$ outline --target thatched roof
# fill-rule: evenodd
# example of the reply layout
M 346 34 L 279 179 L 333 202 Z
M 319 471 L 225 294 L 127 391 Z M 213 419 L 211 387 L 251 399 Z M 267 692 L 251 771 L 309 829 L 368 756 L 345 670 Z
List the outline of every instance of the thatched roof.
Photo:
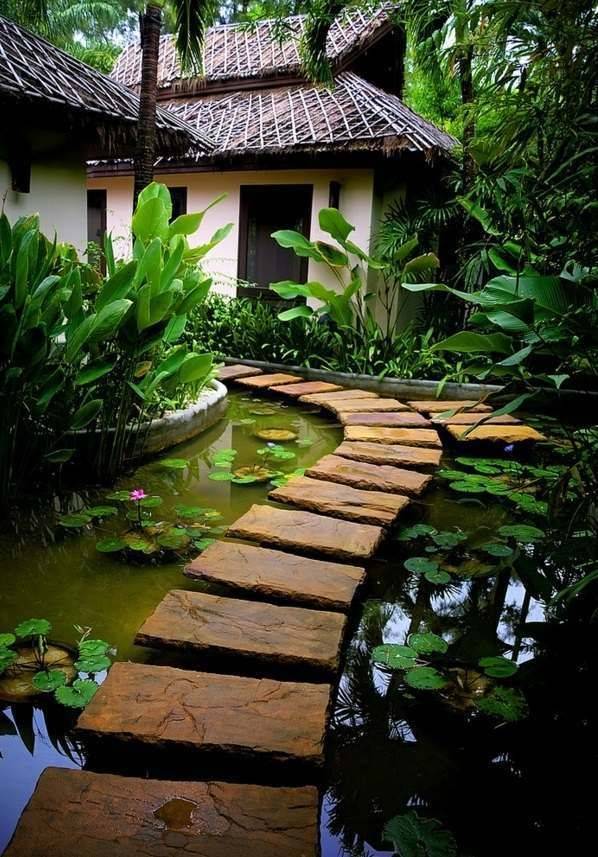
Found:
M 296 15 L 286 18 L 282 24 L 272 20 L 264 20 L 250 26 L 243 24 L 216 25 L 208 29 L 205 39 L 203 83 L 230 80 L 237 80 L 299 74 L 301 70 L 300 43 L 305 27 L 305 16 Z M 328 34 L 327 51 L 330 61 L 337 66 L 354 52 L 392 27 L 384 4 L 372 14 L 355 8 L 346 10 L 332 25 Z M 172 35 L 163 35 L 161 39 L 158 78 L 160 88 L 179 87 L 183 89 L 193 88 L 194 81 L 183 79 Z M 141 78 L 141 49 L 139 43 L 130 43 L 122 52 L 112 72 L 113 79 L 130 87 L 138 86 Z
M 343 72 L 336 76 L 333 88 L 323 88 L 308 83 L 251 90 L 241 90 L 227 94 L 171 100 L 167 108 L 193 126 L 204 131 L 217 145 L 212 157 L 240 155 L 258 151 L 262 153 L 281 151 L 298 152 L 378 150 L 388 154 L 400 150 L 423 153 L 429 156 L 450 150 L 456 144 L 454 139 L 406 107 L 398 97 L 388 94 L 351 72 Z
M 36 117 L 36 109 L 51 107 L 62 120 L 68 117 L 69 123 L 78 126 L 93 126 L 95 133 L 103 141 L 99 148 L 106 154 L 118 154 L 122 145 L 131 145 L 135 138 L 139 99 L 126 87 L 76 59 L 6 18 L 0 16 L 0 104 L 22 105 L 31 110 L 32 122 Z M 157 117 L 158 145 L 160 151 L 182 153 L 192 149 L 196 155 L 207 154 L 212 148 L 212 144 L 199 129 L 193 129 L 172 113 L 159 108 Z

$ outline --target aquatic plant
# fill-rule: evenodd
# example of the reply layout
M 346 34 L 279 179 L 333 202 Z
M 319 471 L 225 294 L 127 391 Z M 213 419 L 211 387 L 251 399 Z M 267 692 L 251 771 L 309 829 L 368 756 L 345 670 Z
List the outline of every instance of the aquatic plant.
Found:
M 421 818 L 416 811 L 410 811 L 396 816 L 386 823 L 383 832 L 383 840 L 392 843 L 395 850 L 401 857 L 455 857 L 457 850 L 456 840 L 451 832 L 443 828 L 438 820 L 431 818 Z

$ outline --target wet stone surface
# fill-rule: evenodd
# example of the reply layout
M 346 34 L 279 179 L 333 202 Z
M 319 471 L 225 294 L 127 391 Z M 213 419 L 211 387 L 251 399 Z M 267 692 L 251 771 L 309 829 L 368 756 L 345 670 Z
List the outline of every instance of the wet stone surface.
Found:
M 218 379 L 222 382 L 231 382 L 241 378 L 245 378 L 263 374 L 262 370 L 256 367 L 247 366 L 242 364 L 235 364 L 222 367 L 218 372 Z
M 395 444 L 436 448 L 441 449 L 442 445 L 435 429 L 419 429 L 358 426 L 345 426 L 344 435 L 346 441 L 362 441 L 372 443 Z
M 239 854 L 249 857 L 315 857 L 318 853 L 318 793 L 315 787 L 274 787 L 218 782 L 179 782 L 125 777 L 49 767 L 42 775 L 32 798 L 21 818 L 15 836 L 5 853 L 7 857 L 170 857 L 175 854 L 194 854 L 203 857 L 232 857 Z
M 351 442 L 345 441 L 336 448 L 333 454 L 355 461 L 361 461 L 384 465 L 393 465 L 403 467 L 416 467 L 420 469 L 433 470 L 440 464 L 442 454 L 441 450 L 432 449 L 396 444 L 391 445 L 382 443 L 362 442 Z
M 408 411 L 392 412 L 385 412 L 381 411 L 369 413 L 362 411 L 356 413 L 353 412 L 341 411 L 337 415 L 342 425 L 354 425 L 409 428 L 412 427 L 431 427 L 432 423 L 420 414 L 415 412 Z
M 306 475 L 322 480 L 326 480 L 360 489 L 402 494 L 410 496 L 417 496 L 423 492 L 432 480 L 432 476 L 414 471 L 387 465 L 381 465 L 354 461 L 335 455 L 326 455 L 306 471 Z

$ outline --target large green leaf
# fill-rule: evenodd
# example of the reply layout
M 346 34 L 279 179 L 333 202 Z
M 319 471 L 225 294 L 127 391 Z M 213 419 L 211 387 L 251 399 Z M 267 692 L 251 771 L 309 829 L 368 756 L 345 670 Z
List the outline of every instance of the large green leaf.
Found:
M 74 381 L 75 385 L 82 386 L 96 381 L 108 374 L 114 367 L 114 362 L 109 362 L 101 359 L 88 364 L 79 371 Z
M 430 350 L 435 351 L 442 350 L 460 353 L 499 353 L 508 354 L 511 350 L 511 338 L 503 334 L 481 334 L 469 331 L 461 331 L 434 345 Z
M 392 669 L 397 669 L 401 670 L 415 668 L 417 653 L 415 650 L 407 646 L 396 644 L 384 644 L 374 648 L 372 652 L 372 659 L 374 663 L 380 663 L 385 665 Z
M 84 404 L 76 411 L 71 420 L 71 430 L 76 431 L 82 429 L 92 422 L 98 415 L 101 410 L 103 403 L 103 399 L 94 399 Z
M 334 208 L 322 208 L 319 213 L 319 224 L 321 229 L 332 236 L 335 240 L 342 244 L 348 237 L 351 232 L 356 228 L 347 222 L 338 209 Z
M 205 378 L 212 368 L 213 362 L 213 355 L 210 353 L 196 354 L 187 355 L 179 370 L 179 377 L 182 383 L 190 383 Z
M 429 632 L 427 633 L 417 633 L 411 634 L 408 640 L 408 644 L 419 653 L 425 654 L 438 653 L 444 654 L 448 649 L 448 643 L 441 637 L 435 634 Z
M 142 190 L 138 199 L 137 208 L 152 199 L 160 199 L 165 209 L 169 221 L 172 214 L 172 201 L 170 193 L 167 186 L 162 183 L 153 181 Z
M 347 267 L 349 263 L 347 255 L 336 248 L 334 246 L 322 241 L 316 241 L 315 245 L 323 260 L 329 265 L 333 267 Z
M 318 261 L 322 261 L 322 257 L 316 246 L 300 233 L 293 230 L 281 230 L 273 233 L 271 237 L 282 247 L 293 249 L 296 255 L 302 257 L 308 257 Z
M 156 237 L 165 240 L 168 234 L 168 223 L 169 217 L 167 209 L 162 199 L 158 197 L 152 197 L 145 202 L 139 204 L 133 217 L 132 222 L 132 230 L 134 235 L 142 241 L 146 242 Z
M 278 314 L 278 318 L 283 321 L 289 321 L 299 317 L 310 318 L 314 312 L 312 308 L 304 305 L 301 305 L 290 308 L 292 309 L 282 311 Z
M 96 310 L 99 311 L 108 304 L 120 299 L 127 297 L 132 285 L 138 265 L 137 261 L 133 260 L 120 267 L 111 278 L 107 280 L 98 295 L 96 301 Z
M 190 235 L 196 232 L 200 225 L 204 216 L 204 212 L 198 212 L 180 215 L 170 224 L 168 236 L 170 239 L 176 235 Z
M 443 675 L 434 668 L 429 666 L 412 668 L 405 673 L 405 682 L 415 689 L 424 690 L 439 690 L 446 686 L 447 682 Z
M 384 840 L 392 843 L 395 850 L 400 857 L 456 857 L 457 847 L 455 839 L 449 831 L 443 829 L 437 819 L 422 818 L 415 812 L 409 812 L 396 816 L 385 825 L 383 835 Z
M 75 328 L 71 331 L 67 338 L 65 353 L 65 358 L 68 363 L 73 362 L 78 355 L 84 345 L 92 334 L 97 318 L 96 313 L 88 316 Z
M 86 680 L 78 679 L 74 681 L 72 686 L 67 686 L 59 687 L 55 692 L 55 697 L 58 702 L 66 707 L 77 708 L 84 708 L 91 700 L 97 691 L 99 686 L 94 682 L 88 679 Z
M 117 335 L 119 328 L 129 309 L 132 305 L 132 301 L 124 298 L 106 304 L 99 313 L 88 340 L 90 342 L 99 342 L 113 338 Z

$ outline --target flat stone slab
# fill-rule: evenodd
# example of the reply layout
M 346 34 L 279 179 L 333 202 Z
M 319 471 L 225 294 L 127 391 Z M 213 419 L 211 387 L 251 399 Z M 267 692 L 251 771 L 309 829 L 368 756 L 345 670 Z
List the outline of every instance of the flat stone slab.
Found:
M 528 425 L 514 425 L 510 426 L 500 425 L 481 425 L 470 432 L 467 436 L 463 436 L 469 426 L 461 425 L 447 424 L 444 428 L 453 438 L 461 442 L 482 441 L 509 444 L 516 444 L 526 442 L 536 442 L 546 440 L 545 436 Z
M 467 426 L 475 424 L 484 415 L 478 412 L 476 413 L 466 413 L 456 414 L 451 417 L 442 419 L 437 417 L 432 416 L 431 423 L 442 425 L 448 424 L 461 425 Z M 485 420 L 485 425 L 518 425 L 523 421 L 510 415 L 502 415 L 500 416 L 493 416 Z
M 344 430 L 345 440 L 375 443 L 396 444 L 436 448 L 441 448 L 441 444 L 436 430 L 431 429 L 383 427 L 355 426 L 346 426 Z
M 408 405 L 415 410 L 423 414 L 439 413 L 445 411 L 452 410 L 476 412 L 488 412 L 492 410 L 491 406 L 487 405 L 476 400 L 425 400 L 420 401 L 409 401 Z
M 386 412 L 407 411 L 409 410 L 407 406 L 396 399 L 388 398 L 380 398 L 373 400 L 353 400 L 341 399 L 333 400 L 322 407 L 332 410 L 335 414 L 364 413 L 374 412 L 377 413 Z
M 291 479 L 287 485 L 273 490 L 268 495 L 271 500 L 288 504 L 311 511 L 347 520 L 366 524 L 389 525 L 393 523 L 401 512 L 411 502 L 405 496 L 377 491 L 361 490 L 345 485 L 304 476 Z
M 218 371 L 218 379 L 223 382 L 229 381 L 234 381 L 240 378 L 245 378 L 263 374 L 263 370 L 256 367 L 248 366 L 241 364 L 236 364 L 232 365 L 224 366 Z
M 267 599 L 271 599 L 328 610 L 348 611 L 357 589 L 364 580 L 365 568 L 345 564 L 307 558 L 266 548 L 232 542 L 218 541 L 211 545 L 186 567 L 185 574 L 192 578 L 222 584 L 241 593 L 252 593 Z
M 311 554 L 318 554 L 348 561 L 369 559 L 374 555 L 382 540 L 384 534 L 381 527 L 354 523 L 298 510 L 284 510 L 262 505 L 254 505 L 229 528 L 227 535 Z
M 294 398 L 298 398 L 305 395 L 314 394 L 318 394 L 330 392 L 339 391 L 343 389 L 340 385 L 336 385 L 331 383 L 318 381 L 305 381 L 305 382 L 294 384 L 286 384 L 279 387 L 275 386 L 271 388 L 271 392 Z
M 395 444 L 391 445 L 379 443 L 359 442 L 349 442 L 345 441 L 336 448 L 335 455 L 355 461 L 360 461 L 378 464 L 430 469 L 440 466 L 442 452 L 435 449 L 424 448 Z
M 285 606 L 182 590 L 172 590 L 166 595 L 140 629 L 135 638 L 136 644 L 156 648 L 168 648 L 203 653 L 215 656 L 234 655 L 236 660 L 288 667 L 303 666 L 333 672 L 337 669 L 346 617 L 341 613 Z
M 337 455 L 332 454 L 325 456 L 306 471 L 306 475 L 322 480 L 326 480 L 360 489 L 402 494 L 409 496 L 418 496 L 423 492 L 432 480 L 432 476 L 393 466 L 352 461 Z
M 326 725 L 330 688 L 328 684 L 281 682 L 268 679 L 223 675 L 133 663 L 114 663 L 106 679 L 77 721 L 76 731 L 87 736 L 109 738 L 127 742 L 137 742 L 166 750 L 190 750 L 259 759 L 266 758 L 277 761 L 302 761 L 318 764 L 323 763 L 323 739 Z
M 178 782 L 127 777 L 60 768 L 47 768 L 42 774 L 32 797 L 22 815 L 13 839 L 4 853 L 6 857 L 169 857 L 177 853 L 209 857 L 225 857 L 242 854 L 247 857 L 315 857 L 318 853 L 318 793 L 316 787 L 277 787 L 216 782 Z
M 278 385 L 291 384 L 295 382 L 300 382 L 305 380 L 300 376 L 284 373 L 273 373 L 271 374 L 262 374 L 256 377 L 239 378 L 237 383 L 242 386 L 252 389 L 263 389 Z
M 377 411 L 372 413 L 360 410 L 360 412 L 350 412 L 344 411 L 337 414 L 339 421 L 344 425 L 357 425 L 387 427 L 399 427 L 403 428 L 418 427 L 432 427 L 432 423 L 420 414 L 412 411 L 386 412 Z
M 300 397 L 299 401 L 304 403 L 323 406 L 323 403 L 328 403 L 340 399 L 376 399 L 380 398 L 379 394 L 371 391 L 356 389 L 343 389 L 329 393 L 311 394 L 305 395 Z

